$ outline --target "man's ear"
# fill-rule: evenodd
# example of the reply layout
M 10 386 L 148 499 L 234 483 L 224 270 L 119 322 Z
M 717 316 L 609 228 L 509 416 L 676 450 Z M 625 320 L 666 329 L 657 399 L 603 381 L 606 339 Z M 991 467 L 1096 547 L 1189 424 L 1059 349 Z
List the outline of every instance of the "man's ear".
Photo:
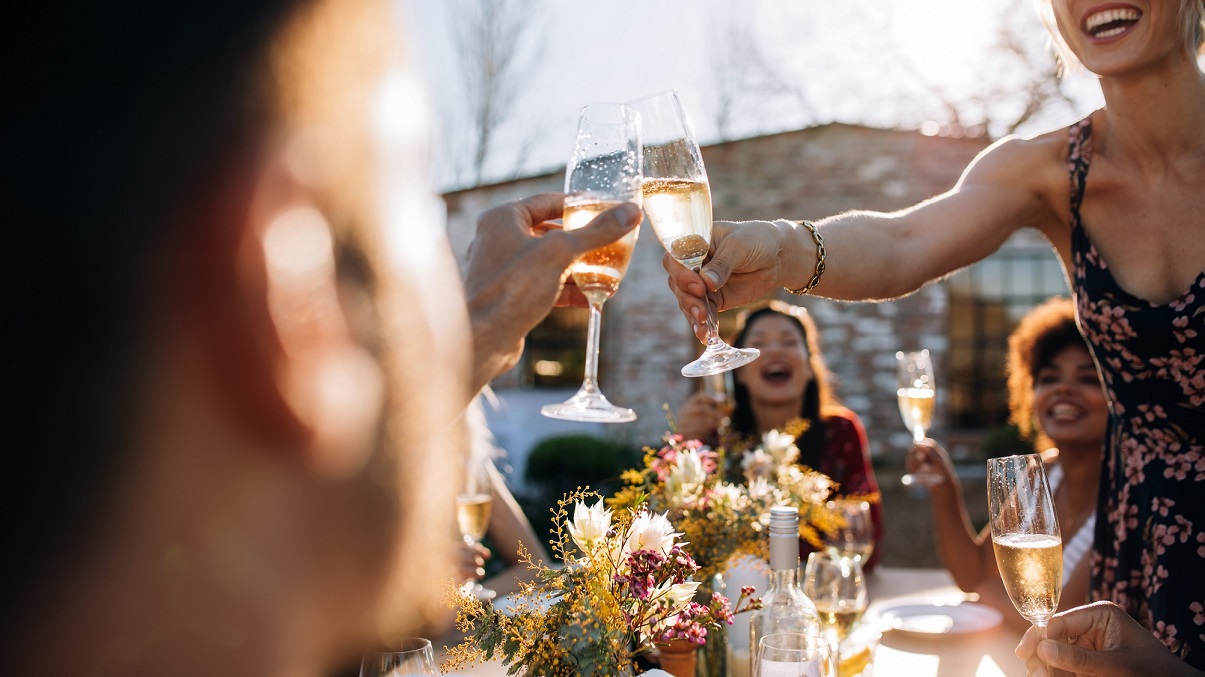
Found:
M 197 227 L 197 255 L 184 254 L 196 279 L 183 281 L 196 312 L 192 326 L 203 338 L 193 344 L 201 347 L 220 401 L 228 404 L 227 415 L 250 434 L 263 439 L 267 446 L 298 454 L 302 461 L 324 475 L 345 477 L 364 467 L 376 439 L 384 388 L 381 371 L 372 355 L 355 341 L 339 297 L 333 233 L 313 194 L 281 161 L 269 161 L 239 183 L 229 183 L 218 191 Z

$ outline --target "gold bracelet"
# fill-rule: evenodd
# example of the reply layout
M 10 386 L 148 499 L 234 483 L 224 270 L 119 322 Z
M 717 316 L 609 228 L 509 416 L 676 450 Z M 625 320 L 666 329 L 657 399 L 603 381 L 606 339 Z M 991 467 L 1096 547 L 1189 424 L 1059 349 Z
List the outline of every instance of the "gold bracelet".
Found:
M 818 229 L 812 222 L 805 220 L 799 220 L 793 222 L 808 229 L 816 245 L 817 251 L 817 261 L 813 275 L 809 283 L 803 287 L 798 289 L 784 288 L 789 292 L 796 295 L 806 295 L 818 284 L 822 275 L 825 271 L 826 252 L 823 239 Z

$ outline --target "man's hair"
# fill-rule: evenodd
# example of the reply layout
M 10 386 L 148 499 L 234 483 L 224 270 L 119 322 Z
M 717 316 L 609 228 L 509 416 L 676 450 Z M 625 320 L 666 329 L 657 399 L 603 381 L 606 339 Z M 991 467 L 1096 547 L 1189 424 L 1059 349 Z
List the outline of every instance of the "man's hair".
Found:
M 247 150 L 247 143 L 271 121 L 273 104 L 267 65 L 272 40 L 302 0 L 210 0 L 105 2 L 52 0 L 9 7 L 0 23 L 0 66 L 6 103 L 0 155 L 4 241 L 1 247 L 0 385 L 4 443 L 0 445 L 0 538 L 5 550 L 0 620 L 18 624 L 28 599 L 99 525 L 97 521 L 128 463 L 128 438 L 147 349 L 147 297 L 153 293 L 156 249 L 179 228 L 190 197 L 202 193 L 222 163 Z M 11 639 L 13 627 L 0 626 L 0 632 Z

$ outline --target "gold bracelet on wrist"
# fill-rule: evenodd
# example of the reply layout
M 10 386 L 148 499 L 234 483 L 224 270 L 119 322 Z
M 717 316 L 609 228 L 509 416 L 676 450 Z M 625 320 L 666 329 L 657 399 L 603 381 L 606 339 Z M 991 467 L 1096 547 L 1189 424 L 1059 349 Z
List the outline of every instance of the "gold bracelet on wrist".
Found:
M 809 230 L 816 245 L 817 259 L 813 275 L 809 283 L 803 287 L 798 289 L 784 288 L 789 292 L 796 295 L 807 295 L 819 282 L 821 277 L 825 270 L 826 251 L 822 237 L 818 229 L 812 222 L 805 220 L 799 220 L 793 222 Z

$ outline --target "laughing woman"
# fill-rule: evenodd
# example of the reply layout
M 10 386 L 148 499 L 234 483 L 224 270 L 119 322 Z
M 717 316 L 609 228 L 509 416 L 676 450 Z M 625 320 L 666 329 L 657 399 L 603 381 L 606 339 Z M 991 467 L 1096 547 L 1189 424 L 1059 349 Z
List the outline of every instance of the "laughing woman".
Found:
M 1027 313 L 1010 337 L 1007 363 L 1010 418 L 1025 438 L 1035 439 L 1035 450 L 1042 451 L 1063 539 L 1063 585 L 1059 611 L 1088 602 L 1088 552 L 1091 547 L 1095 525 L 1095 509 L 1108 413 L 1107 403 L 1092 357 L 1076 326 L 1072 300 L 1056 297 Z M 1018 614 L 1005 593 L 997 567 L 989 527 L 977 533 L 972 528 L 960 485 L 947 452 L 929 438 L 913 447 L 918 453 L 908 455 L 910 464 L 937 468 L 945 480 L 929 487 L 941 559 L 960 589 L 980 594 L 982 600 L 1000 610 L 1013 625 L 1023 630 L 1031 624 Z
M 826 474 L 840 485 L 839 495 L 878 493 L 878 487 L 870 461 L 866 431 L 854 412 L 840 405 L 828 384 L 828 373 L 819 346 L 819 335 L 813 320 L 804 308 L 774 301 L 744 313 L 733 346 L 759 348 L 762 356 L 752 364 L 735 370 L 734 404 L 728 437 L 755 443 L 768 431 L 784 429 L 791 420 L 803 418 L 810 426 L 795 442 L 800 451 L 799 463 Z M 716 443 L 724 414 L 711 396 L 699 392 L 681 407 L 677 431 L 688 438 Z M 875 548 L 866 568 L 872 568 L 881 554 L 882 523 L 881 506 L 876 502 L 871 504 Z

